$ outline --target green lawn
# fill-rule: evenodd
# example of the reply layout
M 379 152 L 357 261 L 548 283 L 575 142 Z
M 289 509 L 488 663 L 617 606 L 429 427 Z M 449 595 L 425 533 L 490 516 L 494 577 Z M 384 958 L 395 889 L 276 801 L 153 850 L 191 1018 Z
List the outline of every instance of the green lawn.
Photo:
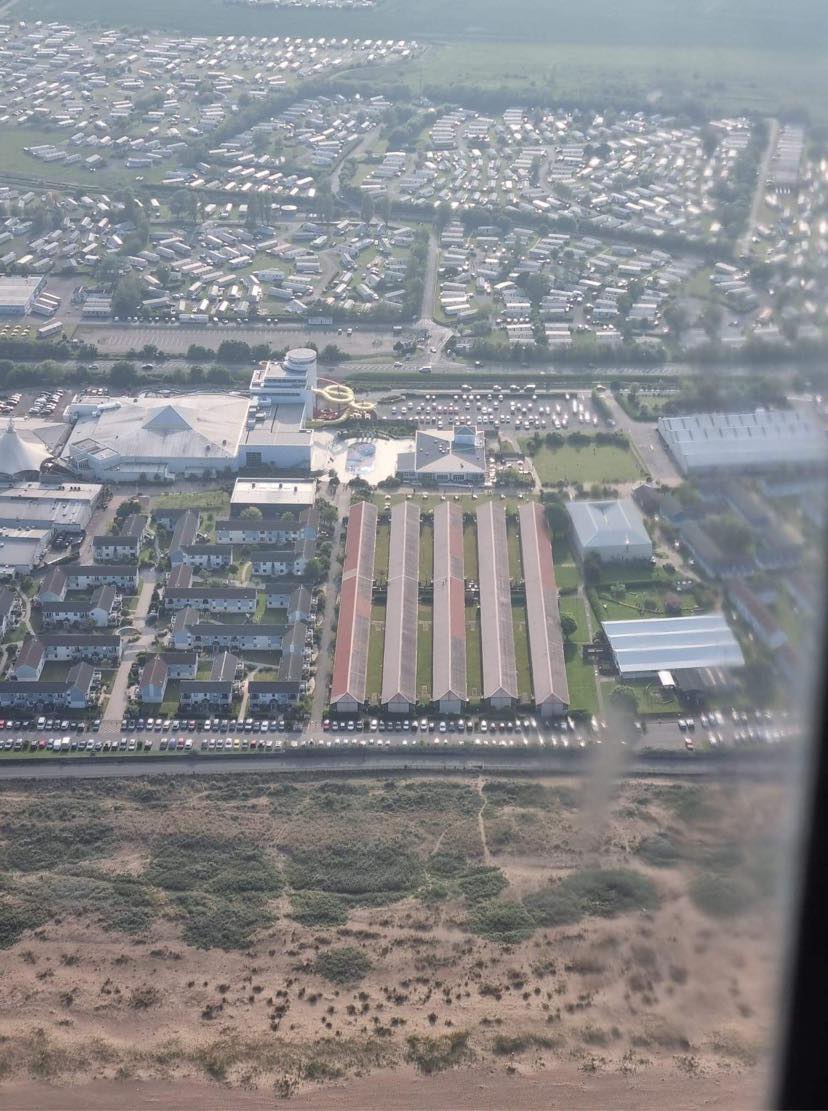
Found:
M 471 702 L 479 702 L 482 697 L 483 682 L 480 619 L 480 612 L 478 607 L 472 606 L 466 606 L 466 638 L 468 697 Z
M 507 518 L 507 539 L 510 577 L 513 583 L 523 580 L 523 572 L 519 528 L 517 521 L 513 519 Z
M 366 695 L 368 702 L 379 703 L 381 692 L 386 606 L 380 603 L 373 606 L 372 611 L 371 630 L 368 655 Z
M 592 665 L 582 660 L 581 645 L 588 642 L 588 635 L 585 606 L 583 601 L 577 594 L 560 598 L 560 611 L 562 616 L 567 614 L 575 619 L 578 627 L 571 640 L 565 643 L 565 650 L 567 677 L 570 694 L 570 710 L 595 713 L 599 710 L 595 676 Z
M 162 717 L 175 717 L 178 711 L 180 696 L 180 680 L 170 680 L 167 684 L 165 692 L 165 697 L 164 701 L 158 709 L 158 714 Z M 152 713 L 148 708 L 146 713 Z
M 528 705 L 532 700 L 532 686 L 526 605 L 515 603 L 512 608 L 512 612 L 515 646 L 515 654 L 519 696 L 519 703 Z
M 596 616 L 600 621 L 636 619 L 640 617 L 665 617 L 664 599 L 668 591 L 655 585 L 652 589 L 627 589 L 622 597 L 614 597 L 610 590 L 602 587 L 597 589 L 598 609 Z M 692 593 L 677 594 L 682 604 L 681 615 L 691 615 L 705 612 L 698 606 Z
M 427 584 L 433 578 L 434 556 L 434 533 L 433 526 L 430 522 L 426 522 L 421 525 L 420 536 L 420 551 L 419 580 L 421 584 Z
M 479 573 L 477 535 L 475 523 L 465 523 L 464 528 L 464 575 L 467 580 L 477 581 Z
M 569 590 L 577 588 L 581 581 L 581 572 L 575 561 L 569 541 L 566 537 L 553 536 L 553 552 L 556 580 L 559 590 Z
M 432 683 L 433 612 L 432 606 L 426 603 L 420 603 L 418 617 L 417 657 L 417 690 L 418 700 L 424 704 L 431 701 Z
M 643 476 L 643 472 L 631 450 L 610 444 L 575 447 L 568 443 L 556 448 L 542 445 L 532 458 L 540 479 L 544 485 L 552 485 L 558 482 L 564 482 L 571 485 L 577 483 L 588 486 L 594 483 L 607 484 L 631 482 Z M 524 439 L 520 441 L 523 451 L 528 441 Z
M 203 510 L 208 510 L 225 514 L 229 513 L 230 503 L 230 494 L 225 490 L 209 490 L 164 494 L 156 496 L 153 500 L 153 508 L 160 509 L 193 508 Z
M 375 575 L 377 579 L 387 579 L 389 560 L 390 534 L 390 524 L 383 522 L 378 524 L 374 563 Z

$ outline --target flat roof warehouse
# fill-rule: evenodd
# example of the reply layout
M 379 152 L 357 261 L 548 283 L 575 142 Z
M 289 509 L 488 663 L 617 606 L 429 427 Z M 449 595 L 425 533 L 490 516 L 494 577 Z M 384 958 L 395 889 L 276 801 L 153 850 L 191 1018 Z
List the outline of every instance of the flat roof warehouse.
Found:
M 612 621 L 604 622 L 603 627 L 617 667 L 622 677 L 631 678 L 655 677 L 661 671 L 673 671 L 693 668 L 742 667 L 745 661 L 740 647 L 724 616 L 719 612 L 705 615 Z

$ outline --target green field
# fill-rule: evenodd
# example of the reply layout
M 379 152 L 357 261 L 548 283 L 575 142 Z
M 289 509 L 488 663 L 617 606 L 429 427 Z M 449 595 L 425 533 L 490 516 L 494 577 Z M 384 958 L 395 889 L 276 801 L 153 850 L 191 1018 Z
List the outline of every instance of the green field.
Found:
M 228 514 L 230 505 L 230 493 L 220 490 L 204 490 L 184 493 L 172 493 L 159 495 L 153 498 L 153 508 L 160 509 L 193 508 Z
M 576 563 L 569 543 L 566 538 L 555 536 L 553 540 L 553 552 L 556 580 L 559 590 L 568 590 L 577 588 L 581 580 L 580 571 Z
M 595 615 L 599 621 L 636 619 L 640 617 L 654 617 L 665 616 L 664 599 L 668 592 L 662 588 L 654 587 L 650 589 L 628 589 L 621 597 L 615 597 L 607 588 L 598 588 L 596 592 L 598 609 Z M 705 612 L 697 605 L 694 595 L 690 593 L 676 595 L 681 601 L 681 615 L 691 615 Z
M 584 601 L 577 594 L 560 598 L 560 611 L 562 616 L 567 614 L 575 619 L 578 627 L 571 640 L 565 644 L 566 665 L 570 696 L 570 709 L 574 711 L 584 711 L 592 714 L 597 712 L 599 708 L 595 676 L 592 665 L 583 661 L 581 655 L 581 645 L 589 641 Z
M 635 457 L 629 449 L 610 444 L 577 447 L 566 444 L 556 449 L 544 445 L 531 457 L 543 485 L 552 485 L 558 482 L 564 482 L 571 485 L 578 483 L 587 486 L 594 483 L 608 484 L 631 482 L 643 477 L 643 472 Z M 521 440 L 521 448 L 525 451 L 526 441 Z
M 482 696 L 483 683 L 480 620 L 480 612 L 478 607 L 472 606 L 466 606 L 466 638 L 468 697 L 471 702 L 479 702 Z
M 512 614 L 515 644 L 515 653 L 519 698 L 520 704 L 529 704 L 532 699 L 532 688 L 526 605 L 522 603 L 514 603 L 512 609 Z
M 476 526 L 472 523 L 466 523 L 464 526 L 464 575 L 467 580 L 477 581 L 479 572 L 477 537 Z
M 417 688 L 418 700 L 424 704 L 431 702 L 432 682 L 433 607 L 426 603 L 420 603 L 418 617 L 417 659 Z
M 390 534 L 390 525 L 386 523 L 382 522 L 378 525 L 375 551 L 374 564 L 374 570 L 375 578 L 379 580 L 383 579 L 387 579 L 389 562 Z
M 510 577 L 513 583 L 521 581 L 523 577 L 522 557 L 521 553 L 519 529 L 517 521 L 513 520 L 507 520 L 507 537 Z
M 421 584 L 426 584 L 433 578 L 433 563 L 434 539 L 433 524 L 423 522 L 420 533 L 420 553 L 419 580 Z
M 371 630 L 368 655 L 366 697 L 369 702 L 378 703 L 381 695 L 382 673 L 386 608 L 385 604 L 379 603 L 374 605 L 372 609 Z

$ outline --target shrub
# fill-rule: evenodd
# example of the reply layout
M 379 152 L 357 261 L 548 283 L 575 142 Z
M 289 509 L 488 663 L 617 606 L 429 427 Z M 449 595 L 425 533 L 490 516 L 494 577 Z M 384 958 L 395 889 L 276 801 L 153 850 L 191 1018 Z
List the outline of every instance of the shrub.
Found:
M 507 880 L 499 868 L 493 867 L 481 867 L 460 876 L 457 882 L 457 886 L 469 902 L 478 902 L 498 896 L 507 885 Z
M 373 901 L 370 896 L 381 896 L 383 900 L 394 900 L 414 891 L 421 880 L 422 866 L 412 852 L 402 845 L 381 842 L 338 844 L 293 850 L 287 872 L 291 885 L 298 890 L 317 890 L 352 896 L 361 901 Z
M 543 888 L 526 896 L 523 900 L 524 905 L 533 920 L 538 926 L 549 927 L 571 924 L 584 917 L 585 911 L 582 901 L 572 893 L 560 889 L 560 885 Z
M 732 917 L 748 910 L 756 903 L 757 891 L 753 884 L 745 878 L 737 875 L 708 874 L 698 877 L 690 886 L 690 896 L 697 907 L 707 914 L 714 917 Z
M 178 835 L 164 840 L 157 848 L 146 874 L 146 880 L 166 890 L 180 892 L 202 890 L 229 897 L 255 894 L 262 895 L 278 895 L 282 888 L 282 880 L 277 868 L 265 859 L 260 847 L 240 842 L 193 835 Z
M 473 932 L 486 939 L 502 944 L 515 944 L 530 937 L 536 927 L 533 920 L 522 904 L 506 901 L 494 901 L 481 903 L 474 910 L 469 920 L 469 927 Z
M 468 1043 L 468 1033 L 456 1031 L 449 1034 L 435 1037 L 415 1035 L 410 1036 L 407 1041 L 406 1060 L 413 1064 L 422 1073 L 428 1075 L 461 1065 L 473 1058 Z
M 101 821 L 81 821 L 69 819 L 65 821 L 17 821 L 11 826 L 5 826 L 4 831 L 9 839 L 2 852 L 2 861 L 8 869 L 24 872 L 44 871 L 52 867 L 58 860 L 63 864 L 84 860 L 107 852 L 115 843 L 115 831 L 108 823 Z
M 569 875 L 561 883 L 560 887 L 582 900 L 587 914 L 602 917 L 610 917 L 633 910 L 654 909 L 660 901 L 657 889 L 650 879 L 636 872 L 621 868 L 587 870 Z
M 329 950 L 318 955 L 314 964 L 314 971 L 333 983 L 345 985 L 360 982 L 371 969 L 372 965 L 369 959 L 360 949 L 348 946 Z
M 294 894 L 291 899 L 292 907 L 291 917 L 301 924 L 311 926 L 336 926 L 345 924 L 348 918 L 347 905 L 339 896 L 324 892 L 307 891 Z
M 183 933 L 188 943 L 196 947 L 206 949 L 216 948 L 230 950 L 247 948 L 255 931 L 271 923 L 272 917 L 259 899 L 226 899 L 199 892 L 186 892 L 176 897 L 176 905 L 184 916 Z
M 647 877 L 628 869 L 595 869 L 570 874 L 558 883 L 529 894 L 523 899 L 523 904 L 532 921 L 541 926 L 551 926 L 569 924 L 588 916 L 611 917 L 634 910 L 653 909 L 660 903 L 657 887 Z
M 670 867 L 677 863 L 681 855 L 678 847 L 672 839 L 666 834 L 655 834 L 642 840 L 637 849 L 638 855 L 648 864 L 658 867 Z
M 7 899 L 0 899 L 0 949 L 10 948 L 26 933 L 37 928 L 44 923 L 45 917 L 41 911 L 36 907 L 28 905 L 16 905 Z

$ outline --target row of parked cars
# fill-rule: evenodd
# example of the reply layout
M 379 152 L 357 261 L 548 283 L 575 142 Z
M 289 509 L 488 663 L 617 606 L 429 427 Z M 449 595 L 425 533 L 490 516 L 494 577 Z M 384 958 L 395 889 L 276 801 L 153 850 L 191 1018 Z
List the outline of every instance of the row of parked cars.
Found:
M 121 728 L 129 731 L 150 732 L 160 733 L 180 730 L 212 732 L 242 731 L 248 733 L 260 733 L 293 731 L 294 726 L 283 718 L 269 720 L 239 719 L 221 719 L 217 718 L 200 721 L 193 719 L 167 719 L 151 718 L 122 719 Z
M 419 719 L 371 719 L 353 718 L 346 719 L 328 718 L 323 720 L 322 727 L 325 732 L 338 730 L 375 733 L 390 732 L 415 732 L 463 733 L 467 732 L 496 733 L 538 731 L 540 725 L 535 717 L 495 720 L 467 718 L 433 719 L 423 717 Z M 574 731 L 575 725 L 571 718 L 567 717 L 554 723 L 541 722 L 542 728 L 555 728 Z

